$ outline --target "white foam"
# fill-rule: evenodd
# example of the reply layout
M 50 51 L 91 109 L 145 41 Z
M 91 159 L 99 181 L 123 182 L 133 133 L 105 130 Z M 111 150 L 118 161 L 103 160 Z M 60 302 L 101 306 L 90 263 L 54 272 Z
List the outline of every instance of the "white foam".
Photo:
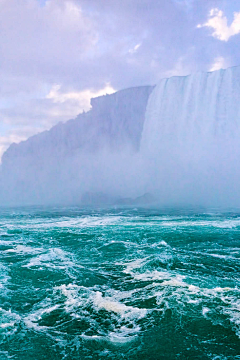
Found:
M 223 313 L 228 315 L 235 331 L 236 335 L 240 338 L 240 299 L 238 299 L 232 296 L 229 296 L 224 299 L 226 303 L 228 303 L 230 306 L 222 308 Z
M 11 309 L 7 310 L 4 309 L 0 307 L 0 328 L 3 329 L 14 328 L 15 325 L 20 322 L 21 318 L 18 314 L 11 311 Z
M 6 323 L 1 323 L 0 326 L 1 328 L 5 328 L 12 327 L 15 325 L 15 322 L 13 321 Z
M 159 225 L 165 227 L 177 228 L 178 227 L 206 227 L 225 228 L 230 228 L 228 229 L 234 228 L 240 226 L 240 219 L 218 220 L 192 220 L 190 217 L 188 220 L 180 221 L 168 221 L 160 223 Z
M 33 267 L 37 267 L 37 270 L 41 270 L 47 267 L 47 268 L 58 269 L 65 269 L 70 267 L 71 268 L 78 267 L 84 268 L 81 266 L 77 265 L 73 262 L 71 258 L 71 254 L 68 253 L 59 248 L 50 248 L 47 253 L 31 258 L 27 265 L 22 265 L 22 267 L 31 268 Z
M 140 273 L 134 274 L 136 273 L 131 274 L 134 278 L 135 280 L 144 281 L 149 281 L 162 280 L 169 279 L 169 273 L 167 272 L 155 270 L 153 271 L 147 271 L 144 273 Z
M 196 293 L 200 291 L 200 288 L 197 286 L 193 285 L 189 285 L 188 288 L 190 292 L 195 293 Z
M 45 326 L 39 326 L 38 323 L 35 322 L 28 319 L 25 319 L 24 322 L 27 328 L 28 327 L 30 329 L 34 329 L 36 331 L 43 331 L 47 330 L 47 327 Z
M 104 309 L 110 312 L 113 312 L 118 314 L 122 317 L 138 318 L 138 319 L 146 316 L 148 310 L 144 309 L 140 309 L 136 307 L 130 306 L 128 306 L 118 301 L 113 297 L 103 297 L 101 292 L 97 291 L 93 299 L 94 306 L 99 309 Z
M 110 332 L 108 336 L 109 339 L 112 343 L 121 344 L 133 341 L 138 333 L 141 331 L 141 327 L 140 326 L 136 326 L 132 328 L 128 328 L 127 326 L 122 326 L 118 331 L 114 332 Z
M 166 242 L 162 240 L 159 244 L 163 246 L 169 246 Z
M 110 319 L 114 318 L 118 325 L 113 325 L 110 332 L 106 332 L 106 329 L 100 331 L 101 335 L 96 334 L 89 336 L 84 334 L 80 336 L 90 340 L 103 338 L 114 343 L 121 343 L 129 341 L 142 329 L 138 324 L 138 320 L 143 318 L 147 315 L 148 309 L 141 309 L 137 307 L 126 305 L 124 301 L 131 299 L 133 294 L 136 290 L 122 292 L 109 289 L 105 297 L 102 292 L 80 286 L 73 284 L 59 286 L 56 290 L 60 290 L 62 294 L 66 297 L 65 303 L 65 311 L 71 314 L 72 317 L 78 318 L 83 316 L 92 319 L 88 308 L 91 307 L 93 311 L 97 313 L 101 310 L 105 310 L 109 313 Z M 106 335 L 103 335 L 104 331 Z
M 0 287 L 2 294 L 4 290 L 4 292 L 8 292 L 7 285 L 10 279 L 10 276 L 8 274 L 7 267 L 1 264 L 0 265 Z
M 31 219 L 24 223 L 20 222 L 15 224 L 21 229 L 46 229 L 51 228 L 49 229 L 56 228 L 73 228 L 75 229 L 80 228 L 84 228 L 102 226 L 106 226 L 118 224 L 125 221 L 125 217 L 108 215 L 106 216 L 99 216 L 90 215 L 86 216 L 83 216 L 71 218 L 67 217 L 62 217 L 58 220 L 48 220 L 44 219 L 40 221 L 36 222 L 36 219 Z M 7 228 L 12 229 L 10 224 Z
M 9 253 L 26 254 L 35 254 L 43 252 L 45 250 L 42 248 L 38 248 L 30 247 L 23 245 L 17 245 L 15 248 L 11 249 L 9 249 L 5 250 L 5 253 Z
M 0 240 L 0 245 L 3 246 L 9 246 L 13 245 L 13 241 L 5 240 Z
M 70 284 L 66 285 L 64 284 L 60 286 L 55 288 L 56 290 L 60 290 L 62 294 L 66 297 L 65 304 L 65 310 L 68 312 L 72 311 L 75 308 L 80 307 L 82 306 L 84 301 L 88 300 L 89 297 L 91 292 L 86 288 L 74 284 Z M 79 292 L 82 290 L 82 291 L 81 295 Z
M 33 312 L 23 319 L 25 324 L 28 328 L 32 328 L 37 331 L 42 331 L 48 328 L 45 326 L 39 326 L 38 323 L 43 317 L 45 314 L 49 314 L 60 307 L 61 306 L 57 304 L 53 305 L 52 306 L 49 299 L 46 300 L 41 303 L 37 305 L 40 306 L 42 306 L 42 308 L 38 309 L 34 312 Z
M 217 287 L 212 289 L 214 290 L 212 291 L 221 292 L 227 292 L 233 290 L 235 290 L 229 287 L 227 287 L 221 288 L 223 287 Z
M 211 311 L 209 308 L 205 307 L 202 309 L 202 312 L 203 316 L 204 316 Z
M 47 220 L 45 219 L 36 221 L 36 219 L 28 219 L 28 221 L 16 221 L 14 226 L 10 224 L 6 224 L 7 229 L 12 230 L 17 228 L 20 229 L 37 229 L 42 230 L 56 228 L 70 228 L 74 229 L 110 226 L 114 225 L 135 227 L 144 227 L 148 228 L 155 227 L 171 228 L 188 227 L 210 227 L 231 229 L 232 228 L 240 227 L 240 218 L 230 219 L 211 219 L 207 220 L 190 217 L 177 216 L 155 216 L 149 217 L 147 223 L 145 217 L 139 216 L 132 216 L 131 218 L 119 215 L 104 215 L 106 216 L 91 215 L 87 216 L 81 216 L 72 218 L 66 217 L 62 217 L 54 220 Z M 161 244 L 166 246 L 165 242 L 161 240 Z
M 126 268 L 123 272 L 127 274 L 132 274 L 132 271 L 136 269 L 141 268 L 142 265 L 146 262 L 147 258 L 148 257 L 141 259 L 139 259 L 126 263 L 119 264 L 118 262 L 119 265 L 125 265 L 126 267 Z

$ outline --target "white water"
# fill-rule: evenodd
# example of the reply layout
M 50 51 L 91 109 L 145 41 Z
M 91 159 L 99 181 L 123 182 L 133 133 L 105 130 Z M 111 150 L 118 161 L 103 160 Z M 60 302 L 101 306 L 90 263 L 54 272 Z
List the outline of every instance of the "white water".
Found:
M 141 144 L 141 153 L 144 159 L 148 176 L 146 190 L 159 192 L 163 202 L 177 202 L 223 204 L 238 204 L 240 199 L 240 94 L 240 67 L 235 67 L 225 70 L 221 70 L 210 73 L 198 73 L 185 77 L 176 77 L 161 80 L 150 96 L 148 103 Z

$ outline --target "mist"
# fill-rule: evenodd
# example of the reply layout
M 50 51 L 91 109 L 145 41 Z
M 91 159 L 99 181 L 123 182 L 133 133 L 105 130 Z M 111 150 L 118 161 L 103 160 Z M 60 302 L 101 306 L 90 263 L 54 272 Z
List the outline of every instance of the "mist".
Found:
M 4 155 L 1 172 L 1 204 L 44 204 L 105 205 L 128 204 L 171 206 L 240 206 L 240 145 L 239 141 L 240 129 L 240 67 L 235 67 L 210 73 L 198 73 L 184 77 L 175 77 L 161 80 L 156 87 L 141 87 L 124 90 L 111 95 L 104 96 L 94 100 L 92 110 L 88 113 L 80 115 L 77 119 L 58 125 L 48 132 L 37 135 L 18 145 L 12 145 Z

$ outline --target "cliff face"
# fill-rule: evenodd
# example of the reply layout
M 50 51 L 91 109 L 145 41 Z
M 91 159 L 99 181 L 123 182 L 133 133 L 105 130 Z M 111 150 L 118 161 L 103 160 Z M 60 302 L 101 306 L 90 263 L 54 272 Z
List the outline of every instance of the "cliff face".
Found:
M 148 98 L 154 87 L 148 86 L 127 89 L 112 94 L 99 97 L 91 100 L 92 109 L 88 112 L 79 115 L 76 119 L 63 123 L 58 124 L 48 131 L 36 135 L 18 144 L 12 144 L 2 156 L 2 180 L 0 198 L 2 203 L 36 204 L 79 200 L 82 192 L 90 190 L 93 182 L 97 182 L 97 178 L 93 179 L 96 166 L 95 162 L 104 162 L 103 157 L 99 158 L 99 153 L 120 153 L 124 151 L 137 152 L 139 148 Z

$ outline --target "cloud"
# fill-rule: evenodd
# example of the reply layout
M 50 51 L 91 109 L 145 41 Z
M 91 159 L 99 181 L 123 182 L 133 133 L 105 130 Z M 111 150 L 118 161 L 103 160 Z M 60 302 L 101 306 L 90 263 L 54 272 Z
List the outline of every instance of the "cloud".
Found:
M 16 77 L 27 76 L 25 77 L 34 79 L 41 73 L 47 81 L 52 81 L 52 78 L 59 76 L 59 69 L 69 71 L 68 67 L 75 62 L 80 62 L 97 43 L 98 37 L 91 20 L 87 16 L 83 14 L 80 6 L 71 1 L 64 1 L 50 0 L 46 2 L 45 6 L 40 6 L 37 0 L 1 0 L 0 7 L 0 23 L 1 38 L 0 42 L 1 68 L 7 73 Z
M 46 99 L 52 99 L 54 103 L 58 103 L 63 104 L 68 102 L 72 102 L 76 104 L 77 108 L 77 112 L 75 115 L 83 111 L 87 111 L 90 110 L 91 106 L 90 102 L 91 98 L 113 93 L 117 91 L 113 89 L 110 84 L 107 84 L 104 88 L 97 91 L 87 89 L 87 90 L 82 91 L 78 92 L 74 91 L 70 92 L 61 92 L 61 85 L 53 85 L 52 89 L 50 91 L 48 95 L 47 93 Z
M 227 68 L 227 64 L 225 59 L 224 58 L 220 56 L 220 57 L 215 58 L 214 61 L 209 70 L 210 72 L 218 70 Z
M 26 134 L 25 134 L 22 136 L 17 133 L 12 133 L 12 134 L 4 136 L 0 136 L 0 165 L 1 163 L 1 157 L 2 155 L 9 145 L 13 143 L 13 142 L 17 143 L 26 139 Z M 32 135 L 31 133 L 30 135 Z
M 226 16 L 224 16 L 223 11 L 222 11 L 217 8 L 215 8 L 210 11 L 208 21 L 202 25 L 200 24 L 197 26 L 198 28 L 207 27 L 214 29 L 212 36 L 222 41 L 226 41 L 227 42 L 231 37 L 240 33 L 240 12 L 235 12 L 234 15 L 234 19 L 231 24 L 231 25 L 228 26 L 228 21 Z
M 162 0 L 154 1 L 141 1 L 117 0 L 113 2 L 98 0 L 49 0 L 44 4 L 36 0 L 0 0 L 0 32 L 5 35 L 0 37 L 0 52 L 1 60 L 0 79 L 11 78 L 4 82 L 9 84 L 5 90 L 14 94 L 24 91 L 33 92 L 31 87 L 49 86 L 51 88 L 53 84 L 61 84 L 68 91 L 69 87 L 79 91 L 88 88 L 102 88 L 108 81 L 115 89 L 156 82 L 186 51 L 192 40 L 190 35 L 194 31 L 196 24 L 194 19 L 185 12 L 185 6 L 179 5 L 171 1 Z M 21 82 L 25 82 L 24 87 L 16 86 Z M 148 66 L 153 61 L 155 67 Z
M 219 57 L 226 59 L 229 66 L 240 63 L 240 55 L 236 38 L 232 37 L 232 41 L 218 41 L 217 37 L 207 36 L 206 32 L 197 30 L 197 24 L 204 24 L 209 11 L 224 5 L 224 12 L 240 11 L 238 7 L 227 8 L 225 0 L 210 0 L 205 2 L 198 0 L 76 0 L 0 0 L 0 122 L 0 147 L 5 149 L 12 140 L 18 141 L 44 129 L 48 129 L 59 121 L 65 121 L 76 116 L 80 112 L 89 108 L 90 97 L 99 95 L 104 91 L 114 91 L 133 86 L 154 84 L 163 77 L 175 75 L 184 75 L 197 71 L 207 71 L 220 63 Z M 235 17 L 231 28 L 237 30 Z M 208 20 L 220 15 L 216 12 L 210 16 Z M 1 123 L 5 125 L 4 131 Z
M 14 111 L 12 108 L 7 108 L 0 110 L 0 116 L 2 120 L 0 129 L 0 133 L 4 134 L 4 136 L 0 136 L 0 158 L 9 145 L 13 142 L 17 143 L 39 132 L 50 129 L 54 125 L 60 121 L 63 122 L 76 117 L 79 113 L 90 110 L 91 107 L 90 102 L 91 98 L 97 97 L 102 95 L 114 93 L 116 91 L 108 83 L 105 87 L 96 91 L 95 90 L 87 89 L 83 91 L 77 92 L 72 91 L 68 92 L 61 92 L 61 85 L 54 85 L 47 95 L 42 99 L 31 99 L 23 105 L 20 101 L 19 105 L 15 105 Z
M 186 65 L 186 58 L 185 56 L 181 56 L 174 65 L 173 68 L 167 71 L 166 72 L 165 74 L 167 78 L 174 76 L 184 76 L 189 75 L 189 71 Z
M 132 54 L 136 53 L 141 46 L 143 44 L 140 43 L 136 45 L 131 49 L 130 48 L 128 52 L 131 54 Z

